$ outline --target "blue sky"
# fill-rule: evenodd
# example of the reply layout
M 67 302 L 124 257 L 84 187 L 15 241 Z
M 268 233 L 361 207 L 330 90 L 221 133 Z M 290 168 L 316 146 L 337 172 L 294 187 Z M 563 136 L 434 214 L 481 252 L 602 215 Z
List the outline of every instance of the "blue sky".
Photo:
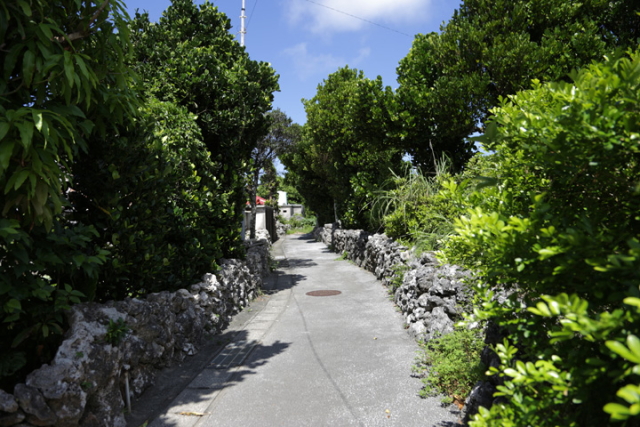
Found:
M 415 34 L 438 31 L 442 22 L 449 20 L 461 1 L 453 0 L 245 0 L 247 21 L 246 47 L 251 59 L 269 62 L 280 76 L 280 92 L 275 94 L 274 108 L 280 108 L 296 122 L 302 124 L 306 121 L 301 98 L 310 99 L 315 95 L 318 86 L 327 76 L 345 65 L 362 70 L 368 78 L 382 77 L 384 84 L 393 88 L 397 87 L 395 70 L 399 62 L 409 51 Z M 124 0 L 129 13 L 133 15 L 136 9 L 149 12 L 151 21 L 157 21 L 163 12 L 170 4 L 170 0 Z M 240 40 L 240 19 L 242 0 L 217 0 L 211 2 L 231 19 L 232 27 L 231 32 Z

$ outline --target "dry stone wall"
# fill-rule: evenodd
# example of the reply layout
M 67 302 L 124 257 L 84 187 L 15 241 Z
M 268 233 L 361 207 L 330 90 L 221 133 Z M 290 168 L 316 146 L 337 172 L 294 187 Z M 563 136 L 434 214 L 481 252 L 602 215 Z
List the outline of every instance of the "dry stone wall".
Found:
M 123 412 L 128 392 L 130 398 L 138 396 L 152 384 L 155 372 L 195 354 L 205 334 L 215 334 L 227 326 L 232 317 L 255 297 L 264 276 L 269 273 L 269 242 L 249 242 L 247 261 L 222 260 L 220 272 L 204 275 L 201 282 L 172 293 L 162 292 L 149 295 L 144 299 L 133 298 L 104 304 L 86 303 L 73 306 L 68 314 L 70 328 L 53 361 L 28 375 L 24 384 L 17 384 L 12 394 L 0 389 L 0 426 L 117 427 L 126 426 Z
M 470 304 L 470 295 L 462 280 L 470 274 L 456 265 L 441 265 L 432 254 L 427 253 L 417 256 L 411 251 L 383 234 L 374 234 L 359 230 L 342 230 L 333 223 L 314 229 L 314 236 L 338 253 L 343 253 L 357 265 L 374 273 L 377 278 L 394 293 L 394 300 L 404 315 L 410 335 L 419 340 L 426 340 L 438 335 L 451 332 L 456 321 L 460 320 L 463 308 Z

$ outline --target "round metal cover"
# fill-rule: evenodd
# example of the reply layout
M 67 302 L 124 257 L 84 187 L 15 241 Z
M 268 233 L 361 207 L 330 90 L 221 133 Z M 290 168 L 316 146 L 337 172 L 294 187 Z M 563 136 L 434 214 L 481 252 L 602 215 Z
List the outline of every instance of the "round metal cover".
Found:
M 306 293 L 306 295 L 313 296 L 332 296 L 341 294 L 341 291 L 333 290 L 319 290 L 317 291 L 313 291 Z

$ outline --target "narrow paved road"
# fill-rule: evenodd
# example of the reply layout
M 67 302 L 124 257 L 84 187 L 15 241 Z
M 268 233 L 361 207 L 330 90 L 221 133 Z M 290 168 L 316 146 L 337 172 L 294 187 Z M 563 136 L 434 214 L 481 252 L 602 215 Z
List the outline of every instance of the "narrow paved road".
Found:
M 292 235 L 276 243 L 273 252 L 280 265 L 278 272 L 270 278 L 272 290 L 263 304 L 238 330 L 232 343 L 210 361 L 207 366 L 155 421 L 151 422 L 150 427 L 271 426 L 455 426 L 459 415 L 449 408 L 442 408 L 438 399 L 421 399 L 417 395 L 422 383 L 411 375 L 411 369 L 418 346 L 404 330 L 401 315 L 396 311 L 384 288 L 373 275 L 338 257 L 322 244 L 300 235 Z M 313 296 L 309 292 L 338 291 L 337 295 Z

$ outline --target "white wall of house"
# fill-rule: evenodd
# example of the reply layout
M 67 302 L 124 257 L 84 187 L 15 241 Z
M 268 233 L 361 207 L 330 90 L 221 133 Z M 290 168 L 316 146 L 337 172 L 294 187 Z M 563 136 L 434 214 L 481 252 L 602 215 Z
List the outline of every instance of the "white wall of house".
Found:
M 282 218 L 289 219 L 295 215 L 304 215 L 304 206 L 300 204 L 288 204 L 279 206 L 279 214 Z
M 287 205 L 287 192 L 283 191 L 278 191 L 278 206 Z
M 258 205 L 256 208 L 256 230 L 268 230 L 271 235 L 273 242 L 276 239 L 275 234 L 275 216 L 274 209 L 271 207 L 262 205 Z M 251 214 L 250 210 L 245 210 L 244 213 L 243 232 L 243 236 L 249 229 L 250 220 Z

